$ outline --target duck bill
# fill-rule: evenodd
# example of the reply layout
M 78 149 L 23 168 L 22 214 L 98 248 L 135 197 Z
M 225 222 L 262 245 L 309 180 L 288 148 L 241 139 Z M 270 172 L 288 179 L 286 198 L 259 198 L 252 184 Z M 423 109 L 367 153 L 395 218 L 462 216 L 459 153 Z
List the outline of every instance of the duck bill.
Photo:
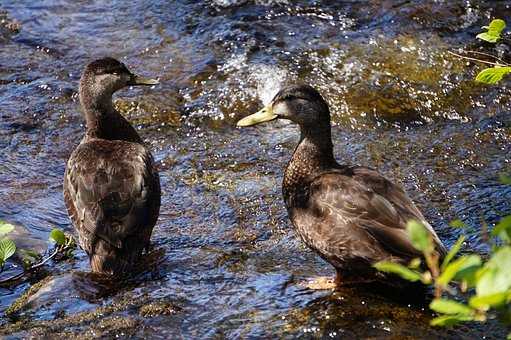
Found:
M 277 118 L 277 117 L 278 116 L 273 113 L 271 104 L 270 104 L 259 111 L 242 119 L 237 122 L 237 126 L 240 127 L 245 127 L 254 125 L 273 120 Z
M 155 79 L 148 78 L 142 77 L 135 75 L 133 75 L 130 80 L 129 85 L 146 85 L 148 86 L 155 85 L 159 84 L 159 81 Z

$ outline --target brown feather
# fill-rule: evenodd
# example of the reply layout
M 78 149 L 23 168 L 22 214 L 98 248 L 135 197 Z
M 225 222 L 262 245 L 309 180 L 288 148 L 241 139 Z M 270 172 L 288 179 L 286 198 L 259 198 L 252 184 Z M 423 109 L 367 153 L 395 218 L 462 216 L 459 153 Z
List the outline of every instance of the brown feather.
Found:
M 415 205 L 400 186 L 390 181 L 373 169 L 358 166 L 340 165 L 334 159 L 331 138 L 330 113 L 326 104 L 319 94 L 304 96 L 316 91 L 306 85 L 285 87 L 273 100 L 273 105 L 278 107 L 282 116 L 300 124 L 301 138 L 286 169 L 282 186 L 284 199 L 292 223 L 300 237 L 307 245 L 335 267 L 341 276 L 355 276 L 360 277 L 381 276 L 371 267 L 375 262 L 387 260 L 405 263 L 422 254 L 412 244 L 406 229 L 407 222 L 412 219 L 422 222 L 432 236 L 439 256 L 444 256 L 446 251 L 438 236 Z
M 123 64 L 111 58 L 105 58 L 89 64 L 83 74 L 80 83 L 80 99 L 87 124 L 86 134 L 80 144 L 72 153 L 67 163 L 64 179 L 64 199 L 70 217 L 79 235 L 79 243 L 90 258 L 92 271 L 113 274 L 126 274 L 140 257 L 144 248 L 148 248 L 152 230 L 157 221 L 161 199 L 161 192 L 158 174 L 154 166 L 153 157 L 143 144 L 135 129 L 113 108 L 111 100 L 114 91 L 127 85 L 127 80 L 132 76 Z

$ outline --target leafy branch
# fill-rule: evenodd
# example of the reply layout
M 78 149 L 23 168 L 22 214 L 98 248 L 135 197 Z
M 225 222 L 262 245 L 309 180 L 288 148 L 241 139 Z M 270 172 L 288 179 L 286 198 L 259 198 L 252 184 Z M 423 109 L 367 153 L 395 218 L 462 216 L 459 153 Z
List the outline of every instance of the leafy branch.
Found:
M 483 322 L 487 320 L 489 311 L 494 311 L 504 316 L 506 320 L 511 320 L 511 310 L 507 308 L 511 301 L 511 215 L 502 218 L 495 226 L 489 235 L 488 242 L 492 250 L 490 258 L 485 261 L 477 254 L 466 254 L 456 258 L 465 240 L 465 236 L 460 236 L 441 263 L 437 254 L 434 250 L 434 243 L 431 235 L 421 223 L 414 221 L 408 222 L 407 231 L 414 247 L 422 252 L 425 263 L 425 268 L 422 272 L 419 267 L 422 259 L 416 258 L 407 265 L 384 261 L 376 263 L 374 267 L 381 271 L 395 274 L 406 280 L 414 282 L 419 281 L 434 288 L 434 298 L 428 307 L 440 315 L 431 321 L 432 326 L 448 326 L 467 321 L 476 321 Z M 468 303 L 460 302 L 448 297 L 455 295 L 457 291 L 469 293 Z M 508 176 L 501 175 L 502 183 L 509 184 L 511 180 Z M 455 227 L 464 227 L 459 219 L 450 224 Z
M 459 58 L 495 66 L 493 67 L 484 69 L 478 73 L 475 79 L 478 82 L 489 84 L 495 84 L 502 80 L 507 74 L 511 73 L 511 64 L 507 63 L 498 57 L 487 53 L 475 51 L 464 51 L 467 53 L 476 54 L 492 58 L 497 62 L 492 62 L 478 58 L 473 57 L 469 57 L 449 51 L 447 52 Z M 500 19 L 494 19 L 489 25 L 482 28 L 487 30 L 477 35 L 477 38 L 493 44 L 495 44 L 503 40 L 502 33 L 506 26 L 505 20 Z
M 70 236 L 58 229 L 53 229 L 50 234 L 49 239 L 55 243 L 55 246 L 53 250 L 48 256 L 44 257 L 34 251 L 30 250 L 21 249 L 18 251 L 22 254 L 24 270 L 19 273 L 1 280 L 0 279 L 0 284 L 7 284 L 18 280 L 46 264 L 49 261 L 59 256 L 66 257 L 70 257 L 76 247 L 74 239 Z M 16 250 L 15 242 L 4 236 L 13 231 L 14 227 L 13 225 L 0 221 L 0 235 L 3 239 L 0 239 L 0 273 L 4 270 L 5 264 L 8 258 L 15 254 Z

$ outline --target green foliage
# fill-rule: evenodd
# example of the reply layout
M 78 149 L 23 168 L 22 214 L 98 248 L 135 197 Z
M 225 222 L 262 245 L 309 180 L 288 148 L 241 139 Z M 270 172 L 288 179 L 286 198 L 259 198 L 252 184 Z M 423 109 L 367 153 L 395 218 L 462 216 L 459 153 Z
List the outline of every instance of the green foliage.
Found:
M 405 279 L 413 282 L 420 281 L 434 288 L 435 298 L 430 305 L 430 309 L 440 314 L 430 322 L 434 326 L 451 326 L 461 322 L 474 321 L 485 322 L 490 312 L 499 314 L 501 322 L 511 324 L 511 215 L 502 217 L 491 232 L 489 238 L 485 231 L 484 238 L 490 247 L 491 251 L 487 260 L 483 260 L 478 254 L 470 253 L 457 257 L 465 240 L 465 236 L 460 236 L 441 262 L 439 256 L 434 250 L 434 244 L 433 239 L 426 228 L 417 221 L 410 221 L 407 225 L 407 230 L 410 240 L 415 248 L 421 251 L 427 268 L 420 273 L 421 259 L 415 259 L 405 266 L 399 264 L 384 262 L 377 263 L 375 267 L 379 270 L 396 274 Z M 458 55 L 458 57 L 494 65 L 495 67 L 484 69 L 476 76 L 476 81 L 488 84 L 495 84 L 511 72 L 511 65 L 496 57 L 497 63 Z M 485 28 L 486 32 L 481 33 L 476 37 L 488 42 L 496 43 L 503 39 L 502 33 L 506 26 L 505 20 L 495 19 Z M 467 303 L 462 303 L 448 298 L 451 294 L 455 294 L 459 291 L 468 292 Z M 511 185 L 511 176 L 504 174 L 499 174 L 499 180 L 502 184 Z M 451 222 L 450 226 L 454 228 L 464 228 L 465 224 L 458 219 Z M 486 223 L 482 222 L 481 230 L 486 230 Z M 511 332 L 507 338 L 511 339 Z
M 373 265 L 376 269 L 383 272 L 395 274 L 406 280 L 413 282 L 420 281 L 421 279 L 421 274 L 414 270 L 410 269 L 403 265 L 391 262 L 382 261 Z
M 511 65 L 494 56 L 494 58 L 499 62 L 489 62 L 485 60 L 481 60 L 476 58 L 468 58 L 466 59 L 478 61 L 483 63 L 495 65 L 494 67 L 484 69 L 478 73 L 475 79 L 478 82 L 492 85 L 502 80 L 507 74 L 511 73 Z M 494 19 L 488 26 L 482 27 L 488 31 L 477 34 L 477 38 L 492 43 L 496 43 L 502 40 L 502 33 L 506 26 L 505 20 L 500 19 Z
M 448 253 L 445 257 L 443 261 L 441 266 L 441 270 L 444 271 L 454 257 L 459 251 L 462 245 L 465 240 L 465 236 L 461 235 L 458 239 L 455 244 L 451 248 Z
M 459 219 L 458 219 L 451 221 L 449 224 L 450 227 L 457 228 L 464 228 L 465 226 L 464 222 Z
M 42 256 L 38 253 L 32 250 L 22 249 L 20 249 L 20 251 L 22 258 L 24 268 L 27 269 L 31 267 L 31 266 L 42 258 Z
M 54 252 L 46 258 L 44 260 L 41 255 L 34 251 L 29 249 L 17 249 L 15 244 L 10 238 L 3 237 L 14 230 L 14 226 L 0 220 L 0 272 L 3 271 L 6 261 L 17 252 L 21 255 L 23 266 L 26 272 L 39 267 L 50 259 L 58 255 L 66 257 L 71 257 L 73 251 L 76 246 L 72 237 L 68 237 L 60 229 L 53 229 L 50 234 L 50 240 L 53 240 L 56 244 Z M 24 271 L 6 279 L 1 280 L 1 283 L 15 281 L 22 277 L 25 273 Z
M 13 241 L 9 239 L 5 238 L 4 238 L 0 240 L 0 266 L 2 266 L 3 267 L 7 259 L 11 257 L 15 252 L 16 251 L 16 247 Z
M 13 231 L 14 230 L 14 226 L 10 224 L 3 221 L 0 221 L 0 237 L 1 237 Z
M 409 222 L 407 229 L 410 239 L 416 248 L 421 250 L 426 261 L 427 269 L 422 274 L 419 270 L 420 262 L 413 260 L 406 266 L 390 262 L 380 262 L 374 265 L 380 271 L 397 274 L 402 278 L 413 282 L 420 281 L 426 284 L 431 284 L 435 289 L 435 297 L 429 308 L 440 315 L 432 320 L 430 325 L 437 326 L 451 326 L 461 322 L 474 321 L 484 322 L 487 318 L 487 313 L 491 310 L 506 312 L 511 298 L 511 216 L 506 216 L 499 221 L 492 232 L 492 236 L 498 238 L 498 246 L 494 246 L 490 258 L 484 262 L 478 254 L 466 254 L 455 259 L 466 239 L 462 235 L 451 248 L 441 264 L 433 251 L 434 243 L 426 228 L 419 223 L 414 221 Z M 456 284 L 461 290 L 465 291 L 469 288 L 475 288 L 475 293 L 471 293 L 468 299 L 468 305 L 442 296 L 454 293 L 451 287 Z
M 420 258 L 414 258 L 416 259 L 412 259 L 408 265 L 409 268 L 414 269 L 418 269 L 421 264 L 421 262 L 422 262 Z
M 501 292 L 487 295 L 479 296 L 481 295 L 472 296 L 469 301 L 469 305 L 474 308 L 481 310 L 486 311 L 490 309 L 490 307 L 499 307 L 505 304 L 509 299 L 509 292 Z
M 496 225 L 492 231 L 492 236 L 497 236 L 508 243 L 511 242 L 511 215 L 505 217 Z
M 503 66 L 495 66 L 497 67 L 488 68 L 481 71 L 476 77 L 476 81 L 483 83 L 493 85 L 491 84 L 496 84 L 498 82 L 503 79 L 504 76 L 510 73 L 511 73 L 511 67 L 507 66 L 501 67 Z
M 433 249 L 433 243 L 430 234 L 424 226 L 424 225 L 414 220 L 410 220 L 407 224 L 407 231 L 410 237 L 412 243 L 415 248 L 425 253 L 431 253 Z
M 65 234 L 61 230 L 54 228 L 51 232 L 49 238 L 50 240 L 54 241 L 57 245 L 62 246 L 66 244 L 66 238 Z
M 474 309 L 468 306 L 453 300 L 439 298 L 433 300 L 430 304 L 430 309 L 438 313 L 453 315 L 474 315 Z
M 433 326 L 452 326 L 462 322 L 473 321 L 475 317 L 468 315 L 460 315 L 454 314 L 456 315 L 443 315 L 435 318 L 431 320 L 430 324 Z
M 5 237 L 3 237 L 14 230 L 14 226 L 10 224 L 3 221 L 0 221 L 0 267 L 3 271 L 3 268 L 7 259 L 11 257 L 16 251 L 16 247 L 13 241 Z
M 507 185 L 511 185 L 511 176 L 507 175 L 503 173 L 502 172 L 499 176 L 499 181 L 503 184 Z
M 511 246 L 504 246 L 499 248 L 477 273 L 476 291 L 478 296 L 485 296 L 509 291 L 511 287 Z
M 479 268 L 481 264 L 481 258 L 477 255 L 467 255 L 459 258 L 448 265 L 446 267 L 438 278 L 437 283 L 442 286 L 446 286 L 456 277 L 466 277 L 463 274 L 459 275 L 459 274 L 464 272 L 473 268 Z
M 504 29 L 505 29 L 506 25 L 505 21 L 500 19 L 495 19 L 488 25 L 490 26 L 486 26 L 482 27 L 488 31 L 478 34 L 477 38 L 491 43 L 495 43 L 499 40 L 501 39 L 501 34 Z

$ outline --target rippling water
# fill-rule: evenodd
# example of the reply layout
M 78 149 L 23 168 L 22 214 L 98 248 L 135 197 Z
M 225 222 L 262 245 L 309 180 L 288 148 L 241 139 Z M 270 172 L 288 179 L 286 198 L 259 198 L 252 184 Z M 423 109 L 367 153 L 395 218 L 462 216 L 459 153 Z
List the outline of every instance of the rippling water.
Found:
M 117 94 L 117 104 L 151 147 L 159 164 L 164 195 L 160 218 L 152 238 L 155 245 L 163 254 L 161 266 L 126 288 L 105 292 L 100 284 L 83 273 L 89 270 L 87 260 L 80 250 L 72 261 L 52 265 L 48 270 L 55 275 L 48 292 L 37 295 L 20 315 L 25 324 L 12 328 L 16 320 L 2 317 L 0 323 L 15 337 L 54 335 L 168 337 L 313 337 L 336 338 L 371 337 L 496 337 L 504 333 L 495 324 L 462 326 L 448 331 L 429 328 L 427 310 L 394 302 L 369 292 L 342 289 L 338 293 L 305 291 L 298 283 L 312 276 L 333 274 L 333 270 L 294 238 L 279 192 L 283 169 L 297 141 L 297 128 L 285 122 L 274 122 L 255 128 L 238 130 L 233 122 L 262 106 L 285 82 L 306 81 L 320 90 L 330 104 L 336 126 L 333 132 L 338 160 L 377 167 L 389 177 L 401 182 L 435 226 L 446 244 L 452 244 L 460 232 L 446 227 L 449 220 L 459 217 L 470 226 L 466 249 L 487 250 L 479 238 L 481 219 L 493 223 L 511 210 L 511 190 L 498 183 L 498 173 L 511 171 L 510 90 L 506 81 L 495 87 L 480 86 L 471 81 L 481 66 L 464 63 L 446 52 L 460 48 L 488 51 L 507 57 L 508 49 L 487 46 L 473 38 L 492 17 L 511 18 L 511 1 L 281 1 L 277 0 L 155 1 L 1 1 L 0 9 L 22 25 L 17 34 L 0 27 L 0 218 L 20 226 L 33 243 L 45 247 L 49 230 L 54 226 L 72 231 L 62 199 L 61 186 L 66 159 L 85 131 L 76 94 L 80 72 L 89 61 L 107 55 L 119 58 L 136 72 L 161 78 L 161 85 L 150 89 L 127 89 Z M 13 288 L 0 288 L 2 311 L 35 282 L 27 282 Z M 177 310 L 149 316 L 142 310 L 148 304 L 171 304 Z

